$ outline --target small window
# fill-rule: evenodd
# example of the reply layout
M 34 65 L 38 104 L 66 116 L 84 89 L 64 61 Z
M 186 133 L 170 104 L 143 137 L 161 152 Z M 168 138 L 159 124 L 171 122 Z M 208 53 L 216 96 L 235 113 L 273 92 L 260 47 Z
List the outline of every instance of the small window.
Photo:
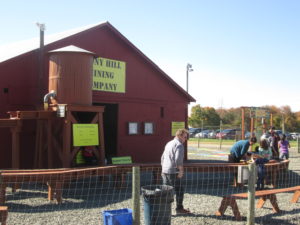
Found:
M 145 122 L 144 125 L 144 134 L 149 135 L 154 134 L 154 126 L 152 122 Z
M 128 125 L 128 134 L 130 135 L 134 135 L 138 134 L 139 130 L 138 129 L 138 122 L 129 122 Z

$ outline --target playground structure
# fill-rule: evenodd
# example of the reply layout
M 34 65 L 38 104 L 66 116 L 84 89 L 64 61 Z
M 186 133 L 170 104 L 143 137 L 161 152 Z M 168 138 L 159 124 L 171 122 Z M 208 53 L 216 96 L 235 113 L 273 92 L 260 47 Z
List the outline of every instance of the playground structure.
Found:
M 92 106 L 92 73 L 93 53 L 72 46 L 50 52 L 49 71 L 49 92 L 44 98 L 44 102 L 41 100 L 41 109 L 33 111 L 13 111 L 9 112 L 9 119 L 0 119 L 0 128 L 9 128 L 12 136 L 12 149 L 11 164 L 13 169 L 17 169 L 21 168 L 20 158 L 20 137 L 24 122 L 29 122 L 30 126 L 35 126 L 35 152 L 31 149 L 26 149 L 26 153 L 30 155 L 34 155 L 34 163 L 25 167 L 32 168 L 58 168 L 60 167 L 69 168 L 73 166 L 75 157 L 82 146 L 91 146 L 91 149 L 98 160 L 98 165 L 104 165 L 105 161 L 104 150 L 103 116 L 104 106 Z M 88 135 L 93 137 L 92 141 L 84 134 L 89 131 Z M 83 125 L 75 128 L 74 125 Z M 73 136 L 76 131 L 78 136 Z M 75 144 L 76 139 L 79 143 Z
M 242 120 L 241 129 L 242 134 L 241 135 L 242 139 L 246 138 L 245 137 L 245 118 L 246 110 L 248 110 L 250 117 L 250 130 L 251 134 L 257 133 L 257 119 L 261 119 L 262 129 L 261 129 L 263 134 L 264 133 L 267 131 L 267 124 L 266 120 L 269 119 L 270 121 L 270 126 L 272 126 L 272 113 L 270 113 L 269 109 L 261 107 L 241 107 L 242 112 L 241 113 Z M 257 135 L 255 136 L 259 136 L 261 135 Z

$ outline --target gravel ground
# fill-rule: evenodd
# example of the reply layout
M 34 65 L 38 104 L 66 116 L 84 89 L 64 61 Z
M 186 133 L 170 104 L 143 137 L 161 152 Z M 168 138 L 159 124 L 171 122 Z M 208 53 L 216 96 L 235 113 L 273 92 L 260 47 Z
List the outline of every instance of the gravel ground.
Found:
M 71 183 L 64 191 L 62 204 L 47 201 L 47 189 L 46 185 L 30 183 L 23 186 L 13 194 L 8 187 L 6 204 L 9 208 L 8 225 L 75 225 L 79 224 L 94 225 L 103 224 L 103 220 L 102 211 L 125 208 L 131 208 L 131 185 L 124 188 L 115 188 L 111 178 L 107 176 L 106 180 L 100 182 L 101 179 L 91 178 Z M 231 187 L 232 175 L 223 173 L 216 174 L 202 173 L 187 174 L 187 186 L 184 201 L 184 205 L 192 211 L 194 215 L 184 216 L 176 216 L 173 202 L 172 209 L 172 225 L 185 225 L 220 224 L 224 225 L 241 224 L 246 224 L 247 208 L 248 200 L 236 200 L 243 218 L 243 221 L 235 221 L 231 208 L 227 209 L 224 216 L 220 217 L 214 215 L 220 204 L 224 194 L 236 192 L 246 192 L 248 187 L 237 188 Z M 276 194 L 281 212 L 277 214 L 273 214 L 271 205 L 268 201 L 263 208 L 255 210 L 255 224 L 299 224 L 300 203 L 289 203 L 293 193 Z M 287 174 L 287 179 L 279 178 L 279 186 L 285 187 L 299 185 L 300 181 L 299 173 L 300 169 L 298 162 L 300 155 L 295 149 L 291 149 L 289 171 Z M 220 162 L 227 159 L 222 153 L 214 151 L 207 146 L 202 150 L 192 145 L 189 152 L 194 160 Z M 144 173 L 141 178 L 142 185 L 148 185 L 151 174 Z M 141 224 L 144 225 L 143 212 L 143 199 L 141 196 Z M 223 146 L 222 151 L 226 153 L 229 149 Z M 132 180 L 130 173 L 127 177 L 128 181 Z

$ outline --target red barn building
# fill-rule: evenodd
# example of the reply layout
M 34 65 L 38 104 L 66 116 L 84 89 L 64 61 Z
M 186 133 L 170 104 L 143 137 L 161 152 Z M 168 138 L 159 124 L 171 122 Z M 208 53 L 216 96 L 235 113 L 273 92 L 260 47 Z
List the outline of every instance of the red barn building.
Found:
M 106 22 L 86 28 L 45 37 L 44 55 L 42 73 L 38 73 L 40 68 L 39 59 L 39 40 L 18 45 L 0 47 L 0 118 L 7 118 L 7 111 L 18 110 L 33 110 L 43 102 L 42 96 L 48 93 L 49 69 L 49 52 L 61 48 L 72 45 L 94 53 L 98 57 L 93 65 L 103 63 L 98 60 L 106 60 L 106 67 L 120 68 L 120 63 L 124 66 L 122 79 L 114 80 L 112 73 L 94 70 L 94 80 L 97 76 L 101 79 L 93 84 L 92 101 L 94 106 L 105 106 L 105 111 L 103 115 L 104 125 L 105 154 L 107 158 L 114 156 L 131 156 L 134 162 L 159 162 L 165 143 L 172 138 L 171 129 L 175 122 L 183 122 L 187 128 L 188 104 L 195 100 L 116 29 L 110 23 Z M 27 129 L 22 133 L 20 141 L 21 168 L 32 168 L 35 145 L 35 126 L 28 125 Z M 11 168 L 11 149 L 12 143 L 9 128 L 1 127 L 0 132 L 0 168 Z

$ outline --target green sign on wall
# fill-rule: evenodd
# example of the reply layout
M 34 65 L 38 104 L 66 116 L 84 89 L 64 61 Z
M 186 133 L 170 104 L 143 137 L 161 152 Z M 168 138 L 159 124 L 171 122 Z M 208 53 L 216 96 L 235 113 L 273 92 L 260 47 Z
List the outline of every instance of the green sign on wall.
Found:
M 73 124 L 73 146 L 98 146 L 99 144 L 99 139 L 98 124 Z
M 177 130 L 180 129 L 184 129 L 185 127 L 185 122 L 181 122 L 181 121 L 179 122 L 172 122 L 171 132 L 172 136 L 175 136 Z
M 130 164 L 132 163 L 132 159 L 131 156 L 124 156 L 122 157 L 112 157 L 112 164 Z

